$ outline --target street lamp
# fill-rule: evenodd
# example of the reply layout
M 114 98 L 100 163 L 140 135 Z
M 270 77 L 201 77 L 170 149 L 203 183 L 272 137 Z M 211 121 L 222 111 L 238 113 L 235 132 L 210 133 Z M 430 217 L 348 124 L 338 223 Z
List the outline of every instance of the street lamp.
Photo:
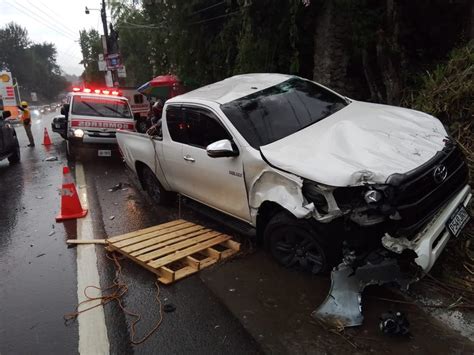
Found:
M 85 7 L 85 14 L 90 14 L 91 9 L 93 11 L 100 11 L 100 9 L 91 8 L 90 10 L 86 5 Z

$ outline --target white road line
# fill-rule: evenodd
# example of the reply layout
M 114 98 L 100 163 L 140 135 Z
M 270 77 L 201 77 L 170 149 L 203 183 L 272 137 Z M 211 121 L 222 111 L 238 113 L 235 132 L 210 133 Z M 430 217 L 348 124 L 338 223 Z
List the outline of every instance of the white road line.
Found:
M 79 330 L 79 353 L 85 355 L 94 354 L 109 354 L 109 343 L 103 306 L 99 306 L 95 308 L 80 314 L 78 318 Z M 86 299 L 84 295 L 84 289 L 88 286 L 95 286 L 100 287 L 99 276 L 97 265 L 97 257 L 95 249 L 95 245 L 77 245 L 77 290 L 79 303 Z M 79 195 L 83 208 L 88 208 L 87 194 L 84 171 L 83 167 L 81 163 L 76 163 L 76 183 Z M 90 210 L 86 217 L 77 220 L 77 239 L 94 239 L 91 215 Z M 99 297 L 102 295 L 100 290 L 88 288 L 88 295 L 94 297 Z M 87 308 L 99 303 L 100 301 L 89 302 L 79 307 L 79 310 Z

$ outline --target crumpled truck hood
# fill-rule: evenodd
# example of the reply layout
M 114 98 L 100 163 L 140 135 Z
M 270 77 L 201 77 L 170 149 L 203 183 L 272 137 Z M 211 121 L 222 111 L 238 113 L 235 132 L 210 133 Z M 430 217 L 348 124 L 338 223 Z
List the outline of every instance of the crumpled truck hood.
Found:
M 313 181 L 332 186 L 353 186 L 365 183 L 384 183 L 391 174 L 408 172 L 428 161 L 439 151 L 443 149 L 447 133 L 439 120 L 425 113 L 404 108 L 354 101 L 349 105 L 330 116 L 300 131 L 270 144 L 260 147 L 263 157 L 273 166 Z

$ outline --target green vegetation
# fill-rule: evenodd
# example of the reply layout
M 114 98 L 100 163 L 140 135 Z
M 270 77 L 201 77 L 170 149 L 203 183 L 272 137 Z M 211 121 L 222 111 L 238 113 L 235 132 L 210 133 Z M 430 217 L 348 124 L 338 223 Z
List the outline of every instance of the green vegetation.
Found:
M 84 30 L 80 31 L 80 35 L 79 42 L 83 58 L 81 62 L 84 66 L 85 69 L 82 75 L 83 80 L 87 82 L 91 82 L 99 84 L 104 84 L 104 73 L 99 71 L 98 62 L 99 54 L 102 54 L 103 52 L 101 41 L 99 33 L 96 30 L 93 29 L 89 30 Z
M 25 29 L 14 23 L 9 23 L 0 29 L 0 68 L 11 71 L 13 76 L 17 79 L 20 85 L 20 95 L 28 100 L 31 92 L 37 92 L 40 100 L 48 101 L 52 101 L 56 99 L 58 94 L 64 90 L 68 84 L 66 80 L 62 75 L 59 67 L 56 62 L 56 49 L 53 43 L 35 43 L 31 42 Z
M 421 81 L 420 90 L 412 94 L 411 100 L 411 104 L 418 109 L 422 111 L 429 112 L 437 117 L 443 119 L 445 123 L 451 124 L 457 121 L 458 123 L 469 122 L 473 119 L 474 115 L 474 41 L 472 41 L 464 47 L 454 49 L 450 54 L 447 61 L 437 65 L 435 69 L 426 73 L 421 76 Z

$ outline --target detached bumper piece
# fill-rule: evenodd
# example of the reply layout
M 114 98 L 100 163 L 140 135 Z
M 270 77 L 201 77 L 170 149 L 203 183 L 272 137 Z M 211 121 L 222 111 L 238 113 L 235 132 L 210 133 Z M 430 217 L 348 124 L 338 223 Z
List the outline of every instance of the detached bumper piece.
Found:
M 380 285 L 395 282 L 399 284 L 402 289 L 407 289 L 410 283 L 417 280 L 408 278 L 402 274 L 396 259 L 390 258 L 384 258 L 381 262 L 374 264 L 368 262 L 364 265 L 354 269 L 346 263 L 342 263 L 331 272 L 331 287 L 328 295 L 326 299 L 311 315 L 315 318 L 331 326 L 338 327 L 350 327 L 362 325 L 363 319 L 361 301 L 362 293 L 365 288 L 370 285 Z

